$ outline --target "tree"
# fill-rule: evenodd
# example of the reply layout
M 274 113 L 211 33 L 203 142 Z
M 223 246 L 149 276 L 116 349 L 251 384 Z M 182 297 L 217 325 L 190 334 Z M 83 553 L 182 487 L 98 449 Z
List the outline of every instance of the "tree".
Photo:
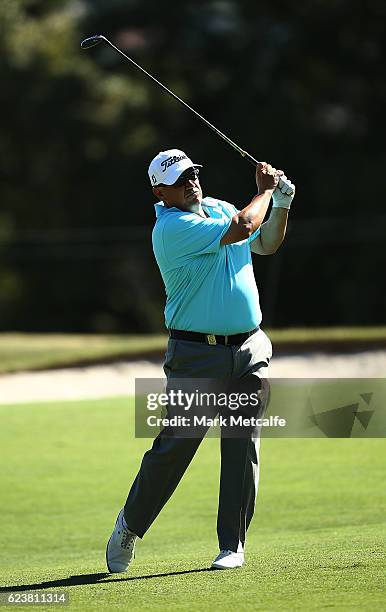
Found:
M 384 2 L 376 1 L 365 7 L 361 2 L 325 0 L 321 2 L 278 0 L 264 5 L 248 0 L 183 1 L 178 6 L 137 0 L 81 1 L 4 0 L 0 5 L 0 66 L 1 76 L 0 109 L 2 117 L 0 207 L 0 308 L 3 328 L 133 331 L 161 329 L 162 285 L 151 253 L 150 232 L 154 217 L 146 167 L 157 151 L 177 146 L 205 165 L 201 176 L 206 193 L 244 206 L 254 192 L 253 169 L 191 115 L 106 46 L 83 52 L 79 48 L 80 39 L 102 31 L 147 69 L 253 155 L 285 168 L 298 187 L 288 239 L 275 260 L 258 258 L 255 273 L 262 283 L 267 320 L 276 325 L 384 322 L 385 299 L 377 272 L 386 262 L 381 238 L 385 224 L 380 184 L 385 158 L 381 135 L 386 92 L 383 83 L 383 36 Z

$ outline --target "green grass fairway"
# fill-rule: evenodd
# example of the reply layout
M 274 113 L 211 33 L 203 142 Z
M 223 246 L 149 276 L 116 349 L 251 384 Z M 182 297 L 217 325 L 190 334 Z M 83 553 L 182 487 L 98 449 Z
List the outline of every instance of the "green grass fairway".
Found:
M 206 571 L 217 551 L 216 524 L 219 460 L 218 439 L 205 440 L 180 486 L 143 541 L 139 542 L 136 558 L 129 574 L 109 576 L 105 572 L 105 544 L 149 440 L 138 440 L 133 437 L 133 407 L 129 399 L 106 400 L 0 407 L 1 496 L 0 553 L 1 594 L 8 587 L 67 591 L 70 595 L 70 610 L 242 611 L 249 610 L 385 610 L 386 469 L 386 439 L 267 439 L 263 441 L 261 484 L 255 517 L 249 532 L 246 567 L 226 572 Z

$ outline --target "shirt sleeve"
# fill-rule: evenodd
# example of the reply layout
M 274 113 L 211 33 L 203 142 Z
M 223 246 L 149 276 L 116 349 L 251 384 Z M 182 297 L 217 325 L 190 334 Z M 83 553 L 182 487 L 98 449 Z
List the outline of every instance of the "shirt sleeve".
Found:
M 256 238 L 260 235 L 260 228 L 259 228 L 247 239 L 248 243 L 250 243 Z
M 220 241 L 228 229 L 231 223 L 231 219 L 227 218 L 204 218 L 194 214 L 177 211 L 168 215 L 163 228 L 162 237 L 163 248 L 165 256 L 169 264 L 174 264 L 180 266 L 189 261 L 194 257 L 205 254 L 214 253 L 220 249 Z

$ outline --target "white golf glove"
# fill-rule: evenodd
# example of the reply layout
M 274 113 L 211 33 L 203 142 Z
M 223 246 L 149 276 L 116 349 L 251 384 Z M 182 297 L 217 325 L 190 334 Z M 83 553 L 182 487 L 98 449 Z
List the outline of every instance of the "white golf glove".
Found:
M 273 201 L 272 208 L 284 208 L 289 209 L 295 194 L 295 186 L 284 174 L 280 178 L 278 185 L 273 193 L 272 197 Z

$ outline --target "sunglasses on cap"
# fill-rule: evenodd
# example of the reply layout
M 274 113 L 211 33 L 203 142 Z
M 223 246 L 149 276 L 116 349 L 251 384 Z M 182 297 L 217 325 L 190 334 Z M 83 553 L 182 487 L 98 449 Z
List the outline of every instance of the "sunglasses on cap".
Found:
M 194 167 L 191 167 L 184 171 L 177 180 L 172 186 L 175 187 L 180 187 L 184 186 L 187 180 L 193 180 L 193 181 L 197 179 L 199 175 L 199 169 Z

